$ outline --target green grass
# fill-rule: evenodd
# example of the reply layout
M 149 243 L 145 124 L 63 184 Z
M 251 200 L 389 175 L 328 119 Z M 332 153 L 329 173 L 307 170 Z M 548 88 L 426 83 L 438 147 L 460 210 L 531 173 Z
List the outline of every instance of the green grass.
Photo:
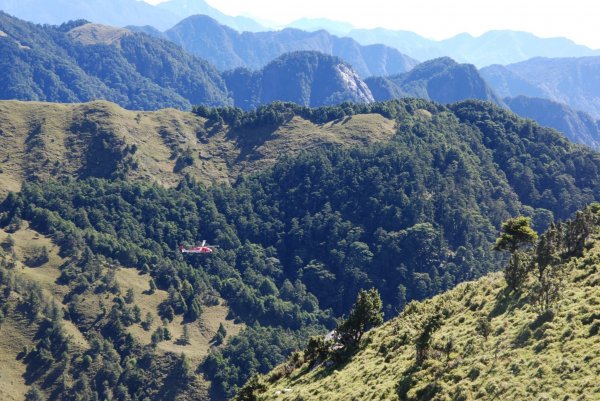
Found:
M 561 300 L 554 306 L 553 312 L 540 315 L 530 304 L 527 291 L 517 295 L 506 293 L 502 273 L 493 274 L 474 282 L 465 283 L 446 293 L 421 303 L 412 303 L 396 318 L 366 335 L 358 352 L 340 366 L 319 366 L 311 370 L 306 364 L 280 379 L 282 366 L 264 378 L 269 388 L 260 396 L 261 400 L 470 400 L 600 400 L 600 315 L 600 243 L 596 241 L 583 257 L 567 261 L 569 274 Z M 420 368 L 415 365 L 415 341 L 424 317 L 440 311 L 444 317 L 441 328 L 435 332 L 430 357 Z M 477 330 L 477 319 L 482 316 L 491 318 L 491 333 L 486 340 Z M 448 355 L 442 350 L 450 338 L 455 346 Z

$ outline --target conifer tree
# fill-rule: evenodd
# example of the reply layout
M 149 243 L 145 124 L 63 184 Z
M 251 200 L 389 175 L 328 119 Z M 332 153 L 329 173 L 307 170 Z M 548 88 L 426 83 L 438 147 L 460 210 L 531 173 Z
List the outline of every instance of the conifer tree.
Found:
M 431 344 L 431 339 L 434 332 L 440 328 L 441 324 L 441 314 L 436 314 L 429 317 L 425 322 L 422 329 L 421 334 L 417 338 L 415 343 L 416 349 L 416 363 L 419 367 L 423 364 L 428 357 Z
M 352 309 L 348 318 L 339 325 L 336 330 L 336 336 L 338 341 L 345 346 L 353 345 L 359 342 L 365 332 L 374 327 L 381 325 L 383 321 L 382 302 L 378 291 L 374 287 L 370 290 L 361 290 L 358 295 L 357 300 Z
M 502 225 L 502 233 L 496 242 L 494 249 L 497 250 L 510 252 L 511 256 L 508 264 L 505 269 L 505 279 L 510 290 L 519 290 L 524 282 L 530 269 L 529 259 L 527 255 L 524 251 L 529 247 L 534 244 L 537 239 L 537 234 L 531 227 L 531 219 L 527 217 L 522 216 L 506 220 Z

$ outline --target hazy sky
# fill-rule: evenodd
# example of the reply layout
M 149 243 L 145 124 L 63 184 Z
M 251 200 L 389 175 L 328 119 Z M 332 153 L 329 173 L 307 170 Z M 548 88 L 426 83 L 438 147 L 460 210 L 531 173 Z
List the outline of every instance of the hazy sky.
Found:
M 413 31 L 430 38 L 439 39 L 446 38 L 465 31 L 476 36 L 491 29 L 507 29 L 528 31 L 543 37 L 564 36 L 594 48 L 600 48 L 600 0 L 400 0 L 206 0 L 209 4 L 227 14 L 234 15 L 247 15 L 284 24 L 303 17 L 322 17 L 342 21 L 347 21 L 358 27 L 371 28 L 380 26 L 388 28 Z M 157 3 L 161 0 L 146 0 L 152 3 Z

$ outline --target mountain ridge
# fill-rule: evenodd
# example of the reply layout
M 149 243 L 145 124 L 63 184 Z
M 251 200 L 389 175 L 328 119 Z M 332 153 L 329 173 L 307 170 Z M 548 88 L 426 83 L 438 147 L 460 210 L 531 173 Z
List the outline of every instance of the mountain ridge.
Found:
M 50 100 L 60 102 L 87 101 L 100 98 L 117 102 L 127 107 L 140 109 L 170 107 L 190 109 L 192 104 L 204 103 L 215 105 L 225 105 L 230 103 L 225 85 L 218 71 L 206 61 L 189 55 L 172 43 L 137 33 L 130 33 L 120 28 L 104 27 L 82 21 L 75 21 L 59 27 L 34 25 L 0 12 L 0 29 L 7 34 L 0 38 L 0 47 L 3 53 L 0 70 L 7 78 L 0 85 L 1 98 L 28 100 Z M 104 40 L 98 40 L 99 31 L 105 36 Z
M 400 96 L 414 97 L 433 100 L 442 103 L 451 103 L 462 100 L 473 99 L 486 100 L 503 106 L 503 100 L 497 96 L 482 77 L 474 66 L 470 64 L 460 64 L 448 57 L 443 57 L 421 63 L 407 73 L 381 78 L 370 78 L 366 82 L 372 86 L 372 90 L 377 94 L 376 100 L 383 101 Z
M 483 68 L 481 72 L 493 88 L 497 88 L 502 97 L 515 97 L 521 95 L 531 95 L 532 87 L 535 92 L 534 97 L 543 97 L 561 103 L 568 104 L 571 108 L 589 113 L 596 119 L 600 118 L 600 99 L 598 95 L 600 87 L 600 80 L 597 75 L 600 70 L 600 56 L 592 57 L 549 58 L 539 57 L 502 67 L 496 66 Z
M 323 31 L 311 33 L 289 28 L 279 31 L 256 32 L 258 33 L 246 32 L 240 33 L 208 16 L 196 15 L 187 18 L 162 33 L 152 32 L 152 34 L 171 40 L 193 54 L 208 60 L 222 70 L 229 70 L 239 67 L 259 69 L 286 52 L 312 50 L 339 57 L 349 63 L 364 77 L 372 75 L 389 75 L 407 71 L 416 65 L 417 61 L 406 56 L 395 49 L 381 45 L 361 46 L 351 38 L 340 38 Z M 148 32 L 147 28 L 131 28 Z
M 42 236 L 51 236 L 71 263 L 59 263 L 61 279 L 72 296 L 65 300 L 65 317 L 102 340 L 108 355 L 94 346 L 85 354 L 59 354 L 64 332 L 55 327 L 53 340 L 40 339 L 24 361 L 27 367 L 43 358 L 48 367 L 34 383 L 45 393 L 102 392 L 108 389 L 131 395 L 140 390 L 150 399 L 164 399 L 167 388 L 180 395 L 182 400 L 203 399 L 195 371 L 204 373 L 216 398 L 231 397 L 253 372 L 265 373 L 314 335 L 335 327 L 334 318 L 348 312 L 360 288 L 378 288 L 386 317 L 412 300 L 424 299 L 495 269 L 502 258 L 490 253 L 497 227 L 508 217 L 525 213 L 540 230 L 600 197 L 600 154 L 568 142 L 564 137 L 487 102 L 467 101 L 446 106 L 419 99 L 404 99 L 384 103 L 339 105 L 313 109 L 278 102 L 247 112 L 232 108 L 196 108 L 193 114 L 171 110 L 132 113 L 106 103 L 82 105 L 55 105 L 6 102 L 1 117 L 1 180 L 20 171 L 26 181 L 0 203 L 0 223 L 5 231 L 19 232 L 28 225 Z M 181 350 L 173 333 L 184 337 L 180 321 L 189 322 L 192 341 L 205 311 L 212 310 L 216 298 L 225 300 L 232 315 L 246 326 L 192 369 L 187 355 L 155 353 L 153 349 Z M 159 291 L 164 301 L 155 300 L 151 310 L 168 320 L 166 332 L 157 321 L 155 332 L 132 337 L 143 330 L 144 318 L 132 309 L 142 290 Z M 220 246 L 209 258 L 181 257 L 176 244 L 192 244 L 204 240 Z M 118 265 L 134 268 L 145 276 L 132 298 L 121 289 Z M 228 175 L 235 166 L 230 185 L 210 184 L 206 163 L 215 163 L 214 174 Z M 0 297 L 21 293 L 2 272 Z M 44 269 L 44 250 L 33 247 L 27 261 Z M 46 372 L 59 372 L 72 387 L 44 379 Z M 103 317 L 97 327 L 85 312 L 96 310 Z M 91 294 L 105 294 L 106 315 Z M 105 386 L 106 370 L 101 361 L 111 362 L 111 380 Z M 161 385 L 172 374 L 179 379 L 170 387 Z M 31 305 L 40 304 L 35 291 L 29 291 Z M 73 369 L 61 369 L 65 356 Z

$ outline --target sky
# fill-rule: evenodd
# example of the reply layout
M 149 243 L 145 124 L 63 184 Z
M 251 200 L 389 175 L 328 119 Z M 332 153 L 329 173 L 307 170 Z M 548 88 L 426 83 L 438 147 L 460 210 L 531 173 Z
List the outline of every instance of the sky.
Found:
M 383 27 L 391 29 L 412 31 L 432 39 L 443 39 L 464 32 L 477 36 L 489 30 L 504 29 L 527 31 L 542 37 L 550 37 L 563 36 L 593 48 L 600 48 L 600 1 L 594 0 L 400 0 L 205 0 L 212 6 L 229 15 L 247 15 L 262 20 L 267 20 L 282 25 L 303 17 L 316 18 L 326 18 L 353 23 L 354 27 L 365 28 Z M 156 4 L 162 0 L 146 0 L 147 2 Z

